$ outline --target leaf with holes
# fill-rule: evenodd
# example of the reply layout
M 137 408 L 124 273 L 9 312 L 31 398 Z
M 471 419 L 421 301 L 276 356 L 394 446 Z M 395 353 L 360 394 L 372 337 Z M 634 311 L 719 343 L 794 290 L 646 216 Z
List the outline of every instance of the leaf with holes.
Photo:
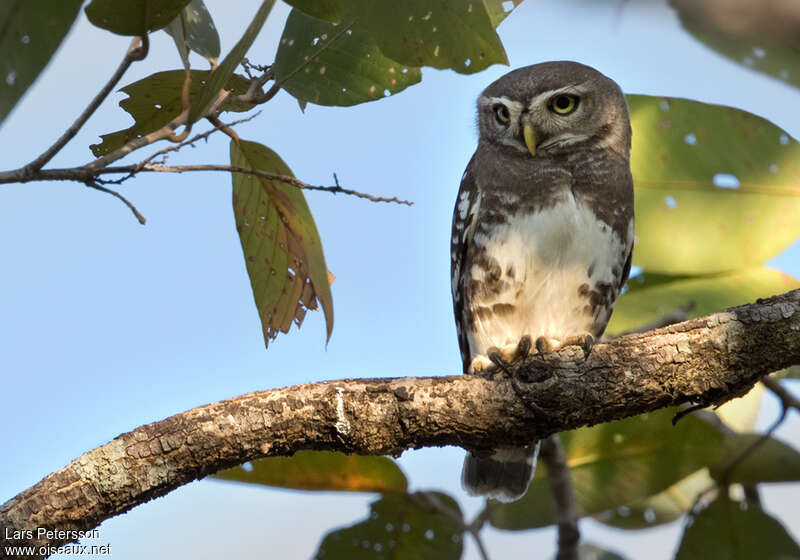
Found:
M 290 457 L 270 457 L 253 461 L 248 470 L 240 466 L 219 472 L 213 476 L 223 480 L 305 490 L 329 490 L 367 492 L 405 492 L 407 488 L 406 477 L 395 462 L 385 457 L 347 455 L 337 452 L 313 451 L 301 451 Z
M 294 9 L 290 14 L 281 39 L 274 66 L 277 81 L 287 91 L 302 103 L 309 102 L 321 105 L 347 106 L 380 99 L 387 95 L 397 93 L 421 80 L 420 68 L 406 67 L 384 56 L 370 36 L 359 28 L 333 24 L 307 15 L 301 11 Z
M 716 428 L 697 418 L 690 416 L 684 418 L 674 427 L 671 420 L 677 409 L 663 410 L 589 428 L 583 428 L 560 434 L 565 448 L 575 491 L 579 516 L 593 515 L 619 506 L 635 503 L 661 491 L 690 474 L 716 461 L 724 452 L 724 438 Z M 540 465 L 526 495 L 516 502 L 505 504 L 489 501 L 489 519 L 494 526 L 501 529 L 518 530 L 545 526 L 555 523 L 555 508 L 546 475 L 546 467 Z
M 751 502 L 737 502 L 729 499 L 726 493 L 722 493 L 716 500 L 694 517 L 691 524 L 687 524 L 678 552 L 675 556 L 676 560 L 693 560 L 705 558 L 717 558 L 729 560 L 751 560 L 755 558 L 772 559 L 800 559 L 800 548 L 779 521 L 765 513 L 758 504 Z
M 0 4 L 0 86 L 0 124 L 2 122 L 47 64 L 76 19 L 82 0 L 6 0 Z
M 366 0 L 341 0 L 337 3 L 329 1 L 321 7 L 317 7 L 307 0 L 288 0 L 290 4 L 310 14 L 334 22 L 353 21 L 354 29 L 360 28 L 367 32 L 377 43 L 384 55 L 409 67 L 430 66 L 443 69 L 450 68 L 461 73 L 476 73 L 495 63 L 508 64 L 506 53 L 493 27 L 502 20 L 500 11 L 506 12 L 501 1 L 491 0 L 481 2 L 470 0 L 453 0 L 446 2 L 431 2 L 427 0 L 403 0 L 394 2 L 390 10 L 382 3 Z M 515 6 L 514 2 L 505 2 L 505 6 Z
M 628 289 L 618 300 L 607 330 L 612 334 L 617 334 L 649 324 L 682 307 L 694 304 L 694 309 L 689 313 L 689 317 L 697 317 L 727 308 L 785 292 L 800 287 L 800 282 L 785 273 L 765 267 L 759 267 L 710 276 L 688 277 L 644 273 L 628 280 Z
M 120 35 L 137 36 L 143 35 L 150 31 L 158 30 L 168 25 L 191 0 L 92 0 L 85 10 L 87 16 L 90 22 L 96 26 Z
M 482 0 L 489 16 L 492 27 L 496 28 L 505 18 L 509 16 L 514 9 L 521 4 L 522 0 Z
M 218 33 L 210 14 L 202 0 L 192 0 L 182 11 L 183 21 L 180 14 L 163 30 L 173 37 L 180 53 L 184 44 L 191 50 L 206 58 L 215 64 L 220 54 L 220 41 Z
M 120 106 L 134 118 L 135 124 L 130 128 L 103 135 L 101 143 L 90 146 L 94 156 L 100 157 L 121 147 L 129 141 L 159 129 L 164 126 L 181 113 L 182 109 L 181 94 L 184 82 L 185 74 L 182 69 L 157 73 L 121 88 L 129 97 L 120 102 Z M 191 70 L 190 102 L 194 103 L 208 82 L 211 71 Z M 245 94 L 249 86 L 247 79 L 234 74 L 225 87 L 234 95 Z M 242 112 L 250 109 L 253 105 L 245 104 L 228 103 L 223 105 L 223 110 Z
M 458 560 L 462 553 L 462 514 L 458 505 L 450 496 L 436 492 L 421 492 L 414 494 L 389 494 L 370 505 L 370 514 L 366 520 L 349 527 L 332 531 L 325 536 L 316 555 L 315 559 L 332 558 L 359 560 L 382 558 L 389 560 L 415 560 L 419 559 Z
M 330 339 L 333 326 L 333 304 L 321 241 L 313 218 L 302 191 L 298 188 L 280 181 L 239 173 L 233 173 L 233 205 L 236 223 L 255 300 L 261 321 L 266 344 L 280 332 L 288 332 L 292 324 L 301 325 L 307 309 L 316 309 L 319 300 L 325 314 L 327 335 L 326 340 Z M 258 143 L 232 140 L 230 146 L 231 165 L 293 178 L 292 172 L 279 156 L 268 148 Z
M 677 11 L 683 28 L 698 40 L 728 59 L 747 68 L 778 79 L 795 87 L 800 87 L 800 13 L 795 2 L 739 2 L 734 5 L 729 1 L 670 0 L 670 5 Z
M 637 239 L 632 260 L 646 271 L 674 274 L 709 274 L 756 266 L 779 254 L 800 235 L 800 144 L 781 129 L 766 120 L 741 110 L 687 100 L 628 95 L 633 131 L 631 168 L 634 175 Z

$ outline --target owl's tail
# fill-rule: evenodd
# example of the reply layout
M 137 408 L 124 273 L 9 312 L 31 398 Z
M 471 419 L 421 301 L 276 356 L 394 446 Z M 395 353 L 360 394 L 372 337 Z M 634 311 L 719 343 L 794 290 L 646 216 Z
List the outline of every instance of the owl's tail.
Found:
M 524 495 L 534 474 L 540 445 L 538 441 L 526 447 L 498 447 L 490 457 L 478 457 L 468 453 L 465 459 L 462 472 L 462 486 L 470 495 L 479 496 L 483 495 L 504 502 L 515 501 Z

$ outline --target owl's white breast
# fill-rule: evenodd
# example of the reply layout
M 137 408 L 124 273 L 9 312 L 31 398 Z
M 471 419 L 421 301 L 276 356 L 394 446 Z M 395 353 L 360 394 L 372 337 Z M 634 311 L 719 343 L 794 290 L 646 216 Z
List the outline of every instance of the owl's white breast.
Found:
M 518 213 L 510 217 L 507 224 L 494 226 L 486 233 L 479 230 L 474 234 L 473 243 L 484 248 L 486 256 L 496 260 L 504 276 L 504 288 L 497 294 L 475 294 L 470 304 L 473 310 L 502 308 L 504 303 L 513 306 L 513 310 L 502 314 L 476 313 L 474 329 L 468 333 L 471 355 L 484 354 L 491 347 L 502 347 L 517 343 L 522 336 L 529 335 L 534 340 L 541 336 L 561 341 L 570 336 L 591 332 L 597 318 L 587 311 L 586 285 L 610 284 L 616 291 L 625 255 L 633 238 L 633 221 L 625 241 L 607 224 L 599 220 L 591 209 L 575 199 L 571 191 L 565 189 L 559 201 L 553 206 L 534 213 Z M 470 274 L 473 280 L 482 281 L 486 274 L 485 269 L 473 264 Z M 603 322 L 608 321 L 606 316 L 599 319 Z

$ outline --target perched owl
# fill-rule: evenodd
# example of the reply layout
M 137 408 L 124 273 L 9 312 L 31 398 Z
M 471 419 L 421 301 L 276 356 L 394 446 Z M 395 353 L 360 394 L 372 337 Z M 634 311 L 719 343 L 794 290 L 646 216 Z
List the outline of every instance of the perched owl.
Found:
M 634 232 L 633 186 L 629 162 L 631 131 L 625 98 L 616 83 L 594 69 L 578 63 L 562 61 L 537 64 L 511 71 L 487 87 L 477 101 L 479 142 L 463 176 L 454 211 L 451 250 L 452 289 L 456 324 L 465 373 L 478 373 L 494 366 L 489 357 L 494 352 L 508 362 L 533 344 L 536 351 L 546 352 L 577 343 L 588 353 L 594 340 L 602 335 L 630 269 Z M 467 454 L 461 480 L 468 493 L 510 501 L 524 495 L 534 470 L 538 442 L 524 448 L 502 447 L 486 458 Z

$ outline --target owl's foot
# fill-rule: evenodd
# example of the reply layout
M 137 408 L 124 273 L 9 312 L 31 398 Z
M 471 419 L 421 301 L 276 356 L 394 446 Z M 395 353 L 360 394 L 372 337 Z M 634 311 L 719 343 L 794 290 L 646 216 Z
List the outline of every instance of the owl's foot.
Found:
M 561 346 L 557 340 L 541 336 L 536 339 L 535 343 L 537 351 L 541 354 L 551 353 L 559 348 Z
M 561 346 L 579 346 L 583 351 L 585 359 L 589 354 L 594 346 L 595 340 L 591 334 L 585 333 L 586 334 L 572 336 L 567 338 Z
M 540 337 L 536 339 L 536 348 L 539 353 L 544 354 L 553 352 L 567 346 L 578 346 L 583 350 L 584 358 L 588 356 L 595 342 L 594 338 L 591 334 L 585 333 L 580 335 L 575 335 L 568 337 L 562 341 L 544 337 Z
M 517 380 L 513 372 L 509 369 L 510 363 L 505 360 L 498 352 L 489 352 L 489 358 L 500 371 L 502 371 L 509 380 L 514 391 L 517 396 L 526 408 L 535 416 L 543 416 L 547 414 L 547 411 L 526 397 Z M 524 336 L 517 345 L 517 358 L 521 357 L 523 360 L 528 356 L 531 346 L 531 341 L 529 336 Z

